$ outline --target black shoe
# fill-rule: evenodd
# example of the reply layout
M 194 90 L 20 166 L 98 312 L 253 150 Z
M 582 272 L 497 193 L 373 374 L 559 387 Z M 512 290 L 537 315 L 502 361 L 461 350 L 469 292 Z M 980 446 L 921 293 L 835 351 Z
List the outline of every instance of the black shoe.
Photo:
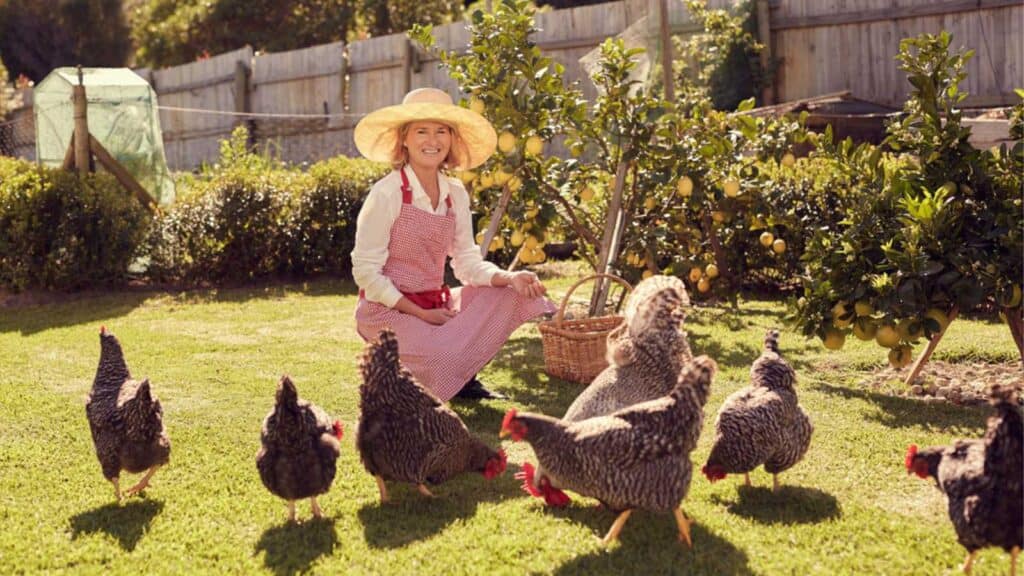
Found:
M 470 380 L 464 386 L 455 396 L 456 398 L 469 399 L 508 399 L 508 397 L 502 393 L 489 390 L 475 377 Z

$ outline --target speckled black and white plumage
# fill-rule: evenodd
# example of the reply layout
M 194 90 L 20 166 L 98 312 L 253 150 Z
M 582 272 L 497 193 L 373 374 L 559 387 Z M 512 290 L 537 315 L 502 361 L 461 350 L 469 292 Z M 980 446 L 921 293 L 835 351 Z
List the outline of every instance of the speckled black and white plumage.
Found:
M 703 356 L 692 361 L 677 379 L 677 385 L 667 396 L 635 405 L 607 415 L 574 422 L 559 420 L 539 414 L 517 413 L 507 419 L 510 427 L 524 429 L 521 438 L 530 443 L 552 486 L 598 499 L 613 510 L 642 509 L 665 512 L 677 508 L 688 493 L 692 474 L 692 465 L 689 456 L 697 444 L 703 420 L 703 410 L 717 366 L 710 358 Z
M 132 473 L 138 473 L 168 463 L 171 445 L 164 428 L 161 403 L 152 394 L 149 380 L 138 381 L 131 378 L 120 343 L 114 335 L 104 329 L 100 335 L 101 353 L 96 374 L 86 405 L 86 412 L 96 453 L 106 480 L 116 480 L 122 470 Z
M 666 395 L 673 389 L 682 368 L 692 357 L 686 333 L 681 327 L 689 301 L 683 282 L 674 276 L 655 275 L 639 283 L 626 302 L 623 324 L 608 336 L 608 355 L 609 365 L 571 404 L 563 418 L 570 422 L 607 414 L 632 405 Z
M 923 473 L 935 479 L 937 487 L 947 495 L 949 515 L 960 543 L 971 553 L 991 545 L 1009 551 L 1016 547 L 1024 548 L 1024 434 L 1020 409 L 1012 391 L 997 388 L 992 397 L 997 412 L 989 418 L 985 437 L 979 440 L 960 440 L 949 446 L 932 447 L 919 450 L 907 465 L 912 471 L 919 465 Z
M 397 338 L 391 330 L 382 330 L 378 341 L 367 344 L 361 364 L 363 382 L 360 388 L 360 416 L 356 444 L 367 472 L 384 480 L 423 484 L 439 484 L 464 472 L 485 472 L 489 462 L 501 461 L 501 470 L 505 461 L 497 452 L 471 435 L 459 416 L 420 384 L 400 363 Z
M 334 422 L 326 412 L 314 404 L 299 398 L 296 387 L 289 377 L 283 376 L 278 384 L 274 406 L 265 418 L 261 430 L 261 447 L 256 457 L 256 463 L 262 483 L 271 493 L 283 499 L 290 501 L 313 497 L 328 492 L 336 475 L 336 462 L 340 454 L 340 444 Z
M 715 425 L 716 437 L 704 471 L 713 480 L 730 473 L 746 473 L 763 464 L 767 472 L 777 474 L 790 468 L 800 461 L 808 449 L 813 431 L 813 426 L 807 414 L 799 405 L 795 387 L 796 375 L 790 364 L 779 355 L 777 330 L 769 330 L 765 340 L 764 351 L 751 368 L 751 384 L 729 396 L 719 410 Z

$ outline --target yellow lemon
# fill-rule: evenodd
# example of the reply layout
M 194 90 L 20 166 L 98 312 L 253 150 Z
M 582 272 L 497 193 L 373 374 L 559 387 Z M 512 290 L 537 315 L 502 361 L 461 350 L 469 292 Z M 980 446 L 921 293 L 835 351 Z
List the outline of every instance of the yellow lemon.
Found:
M 480 176 L 479 183 L 480 188 L 484 189 L 492 187 L 495 183 L 493 175 L 490 173 L 485 173 Z
M 649 211 L 654 209 L 656 205 L 656 200 L 652 197 L 650 197 L 645 200 L 644 205 L 645 209 Z
M 540 246 L 538 246 L 532 250 L 532 259 L 533 263 L 543 263 L 546 259 L 546 254 Z
M 920 322 L 910 318 L 906 318 L 899 321 L 895 329 L 902 339 L 907 340 L 915 340 L 923 336 L 923 331 Z
M 696 267 L 690 269 L 688 276 L 691 282 L 696 283 L 701 279 L 702 273 L 700 269 Z
M 488 251 L 493 252 L 502 249 L 504 246 L 504 242 L 501 236 L 496 236 L 491 242 L 489 246 Z
M 688 176 L 682 176 L 677 183 L 677 192 L 681 197 L 685 198 L 689 197 L 692 193 L 694 186 L 693 180 Z
M 714 264 L 708 264 L 705 269 L 705 273 L 709 278 L 713 279 L 719 276 L 719 271 L 718 267 Z
M 783 155 L 781 161 L 782 165 L 788 167 L 792 167 L 795 163 L 796 160 L 794 155 L 788 152 Z
M 528 137 L 524 145 L 524 149 L 527 154 L 533 156 L 539 155 L 543 151 L 544 141 L 539 136 L 533 135 Z
M 840 350 L 843 346 L 845 342 L 845 334 L 839 330 L 833 329 L 827 329 L 825 335 L 823 342 L 825 347 L 830 350 Z
M 766 231 L 760 235 L 759 240 L 761 244 L 765 247 L 770 247 L 773 243 L 775 239 L 773 233 Z
M 925 318 L 930 318 L 938 322 L 941 331 L 945 330 L 949 324 L 948 316 L 940 309 L 936 308 L 930 308 L 925 314 Z
M 900 342 L 900 335 L 892 325 L 886 324 L 877 329 L 875 337 L 877 343 L 884 347 L 894 347 Z
M 721 223 L 725 221 L 725 213 L 722 211 L 716 211 L 718 210 L 712 212 L 712 217 L 713 221 L 717 223 Z
M 775 253 L 780 254 L 784 253 L 786 249 L 786 242 L 782 239 L 776 239 L 772 244 L 772 248 Z
M 525 214 L 526 217 L 531 219 L 536 217 L 539 212 L 539 208 L 532 208 L 526 211 Z
M 738 180 L 732 179 L 728 179 L 723 182 L 723 189 L 726 196 L 731 197 L 735 197 L 739 194 L 740 188 L 740 184 Z
M 522 245 L 525 239 L 524 235 L 521 231 L 517 230 L 511 234 L 510 242 L 513 247 L 518 247 Z
M 698 292 L 705 293 L 709 291 L 711 287 L 711 284 L 709 279 L 705 277 L 701 277 L 697 284 Z
M 594 195 L 593 189 L 586 185 L 580 193 L 581 200 L 588 202 L 593 199 Z
M 1020 286 L 1014 285 L 1012 289 L 1012 293 L 1011 297 L 1007 306 L 1009 308 L 1014 308 L 1020 305 L 1022 300 L 1022 290 Z
M 502 186 L 511 179 L 513 175 L 505 170 L 500 170 L 494 174 L 494 181 L 497 185 Z
M 498 137 L 497 146 L 500 151 L 507 154 L 512 152 L 515 149 L 517 140 L 515 136 L 511 132 L 504 132 Z
M 529 235 L 525 237 L 524 246 L 529 250 L 533 250 L 537 248 L 539 244 L 538 240 L 534 235 Z
M 838 301 L 832 308 L 832 312 L 833 318 L 837 318 L 840 316 L 846 315 L 848 311 L 846 307 L 846 303 L 842 301 Z
M 888 354 L 888 360 L 893 367 L 898 369 L 906 366 L 910 364 L 912 360 L 912 348 L 908 346 L 899 346 L 892 349 Z
M 877 330 L 877 326 L 868 318 L 858 318 L 853 324 L 853 333 L 859 340 L 868 341 L 875 338 Z
M 518 191 L 522 186 L 522 181 L 517 177 L 513 176 L 513 177 L 509 179 L 508 184 L 509 190 L 514 193 Z
M 858 317 L 863 316 L 869 316 L 874 313 L 874 309 L 872 305 L 869 301 L 865 300 L 858 300 L 854 306 L 855 312 Z
M 469 109 L 474 112 L 478 114 L 483 114 L 485 110 L 485 105 L 481 99 L 474 97 L 469 100 Z

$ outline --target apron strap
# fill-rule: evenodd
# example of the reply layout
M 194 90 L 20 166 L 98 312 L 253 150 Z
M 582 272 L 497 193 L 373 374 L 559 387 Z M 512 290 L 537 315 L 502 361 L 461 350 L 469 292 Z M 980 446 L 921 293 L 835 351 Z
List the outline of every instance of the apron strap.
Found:
M 402 183 L 401 189 L 403 196 L 403 204 L 411 204 L 412 200 L 412 189 L 409 181 L 405 171 L 404 165 L 400 172 Z

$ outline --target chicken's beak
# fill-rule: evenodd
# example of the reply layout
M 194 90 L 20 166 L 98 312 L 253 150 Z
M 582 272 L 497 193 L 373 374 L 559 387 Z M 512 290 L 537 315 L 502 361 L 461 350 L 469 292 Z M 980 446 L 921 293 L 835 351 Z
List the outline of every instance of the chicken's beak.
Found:
M 504 428 L 500 430 L 499 434 L 499 438 L 504 438 L 510 435 L 511 431 L 506 428 Z

